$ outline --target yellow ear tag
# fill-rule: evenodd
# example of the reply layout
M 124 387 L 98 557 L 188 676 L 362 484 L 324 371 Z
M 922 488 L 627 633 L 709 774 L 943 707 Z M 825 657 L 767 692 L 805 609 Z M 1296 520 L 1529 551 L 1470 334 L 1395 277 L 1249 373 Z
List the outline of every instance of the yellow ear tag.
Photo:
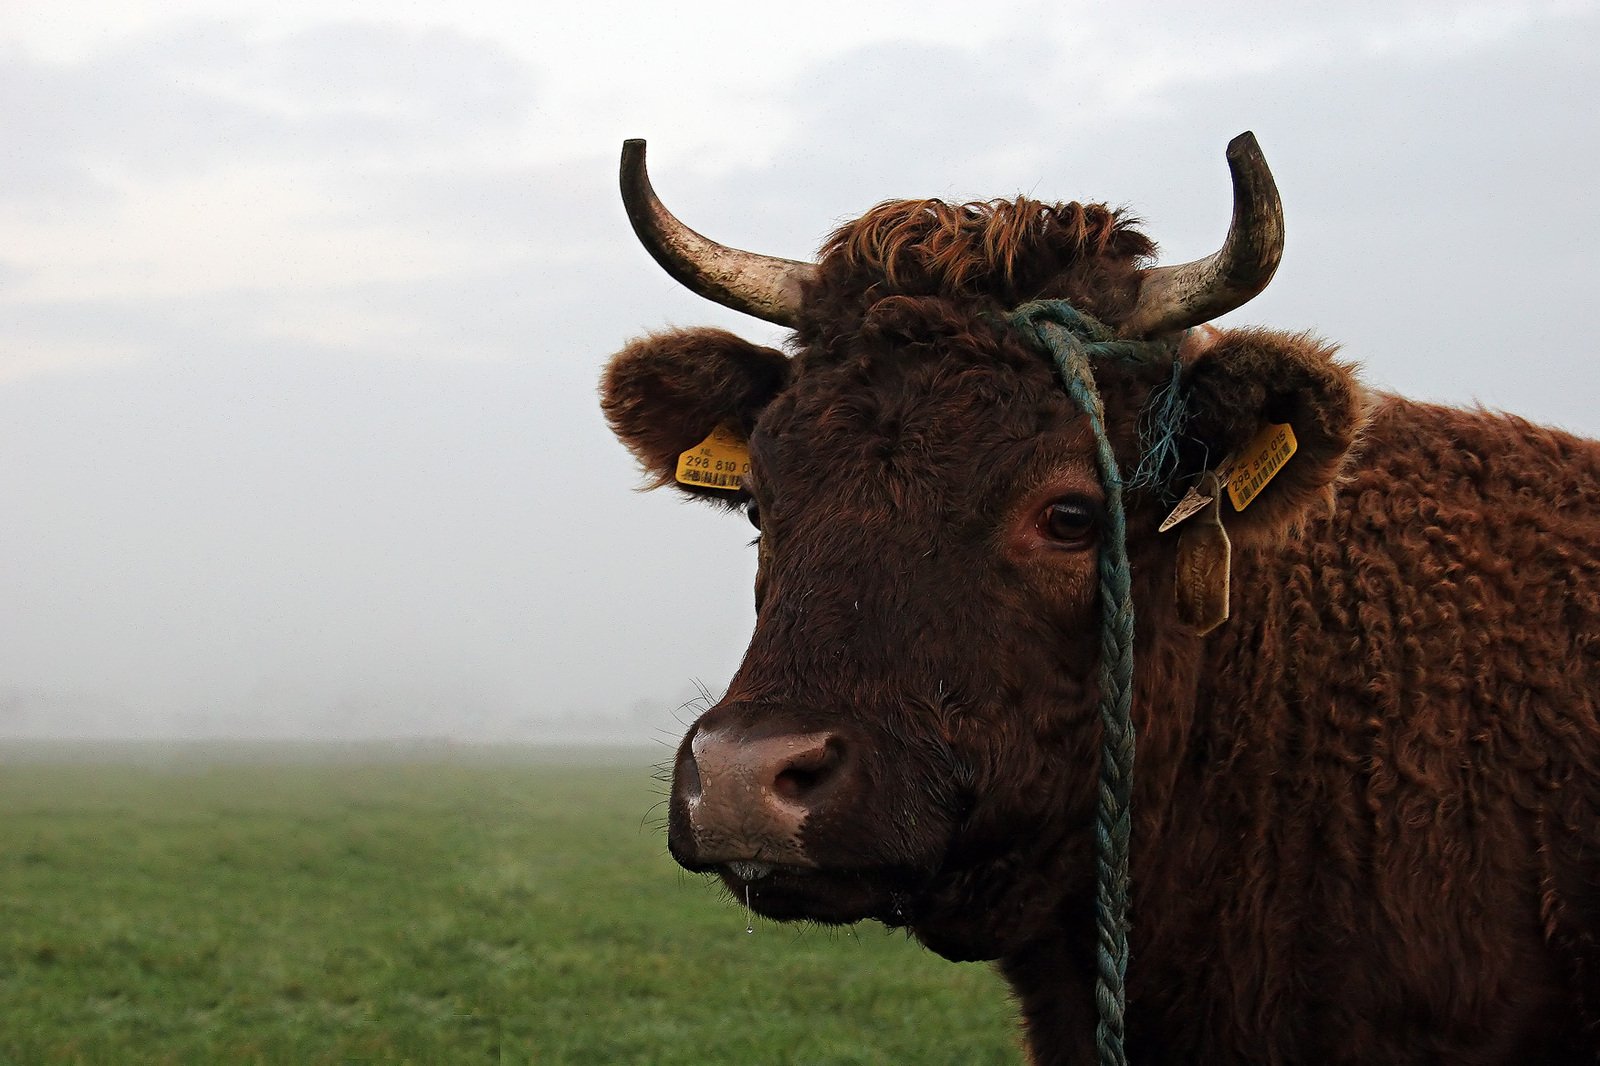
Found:
M 682 484 L 697 487 L 727 490 L 738 490 L 751 465 L 747 443 L 727 427 L 719 426 L 697 445 L 681 453 L 675 473 L 675 480 Z
M 1236 511 L 1242 511 L 1257 497 L 1274 476 L 1282 470 L 1297 449 L 1297 442 L 1291 426 L 1287 424 L 1269 424 L 1260 431 L 1241 452 L 1238 459 L 1230 464 L 1226 480 L 1227 491 Z

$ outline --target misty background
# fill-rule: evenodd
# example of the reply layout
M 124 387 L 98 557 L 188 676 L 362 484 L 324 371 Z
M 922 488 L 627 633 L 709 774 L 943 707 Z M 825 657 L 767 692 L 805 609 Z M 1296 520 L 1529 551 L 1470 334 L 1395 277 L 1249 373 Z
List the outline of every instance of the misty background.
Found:
M 655 187 L 680 218 L 718 241 L 807 259 L 830 228 L 888 197 L 1094 199 L 1132 206 L 1172 263 L 1209 254 L 1222 240 L 1231 207 L 1223 147 L 1240 130 L 1254 129 L 1281 186 L 1289 234 L 1283 265 L 1267 293 L 1222 321 L 1311 330 L 1341 343 L 1373 387 L 1456 404 L 1480 404 L 1600 437 L 1593 287 L 1599 274 L 1600 6 L 1595 3 L 1118 4 L 1001 2 L 755 7 L 743 3 L 533 5 L 101 1 L 10 5 L 0 15 L 0 737 L 609 740 L 670 739 L 699 687 L 716 694 L 735 668 L 752 623 L 750 530 L 742 519 L 652 492 L 601 421 L 594 390 L 604 361 L 634 335 L 674 325 L 717 324 L 767 344 L 783 331 L 702 301 L 670 281 L 634 241 L 615 190 L 622 139 L 647 137 Z

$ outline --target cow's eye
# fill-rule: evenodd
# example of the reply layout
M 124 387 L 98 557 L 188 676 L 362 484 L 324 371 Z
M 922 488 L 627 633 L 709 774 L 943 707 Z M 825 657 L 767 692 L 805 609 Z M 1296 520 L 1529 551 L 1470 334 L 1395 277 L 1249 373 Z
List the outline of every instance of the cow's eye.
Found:
M 745 513 L 752 526 L 759 531 L 761 528 L 761 519 L 758 505 L 753 498 L 745 505 Z
M 1093 501 L 1080 497 L 1067 497 L 1048 503 L 1038 515 L 1037 528 L 1040 534 L 1050 540 L 1069 547 L 1083 547 L 1088 545 L 1094 538 L 1099 519 L 1099 508 Z

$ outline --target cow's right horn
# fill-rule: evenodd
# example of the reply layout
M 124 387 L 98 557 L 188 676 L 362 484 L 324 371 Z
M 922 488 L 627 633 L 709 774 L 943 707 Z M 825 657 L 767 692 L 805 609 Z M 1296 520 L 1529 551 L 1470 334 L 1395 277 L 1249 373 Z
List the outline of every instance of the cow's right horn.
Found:
M 1252 133 L 1246 131 L 1229 142 L 1226 154 L 1232 176 L 1234 203 L 1229 232 L 1221 249 L 1207 258 L 1183 264 L 1144 270 L 1137 306 L 1118 331 L 1127 337 L 1147 337 L 1173 333 L 1199 324 L 1243 305 L 1265 288 L 1280 262 L 1284 241 L 1284 226 L 1281 202 L 1274 180 Z
M 684 225 L 664 207 L 651 186 L 645 165 L 646 143 L 641 138 L 624 141 L 620 167 L 621 195 L 631 224 L 644 247 L 673 278 L 697 294 L 731 308 L 782 326 L 796 326 L 803 285 L 817 270 L 813 264 L 744 251 L 719 244 Z

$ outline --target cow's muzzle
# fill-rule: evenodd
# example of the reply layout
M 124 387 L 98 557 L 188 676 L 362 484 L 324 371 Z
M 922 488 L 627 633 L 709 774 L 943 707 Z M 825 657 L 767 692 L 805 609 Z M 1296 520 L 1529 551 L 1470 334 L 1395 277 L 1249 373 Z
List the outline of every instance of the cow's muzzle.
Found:
M 812 868 L 817 865 L 804 844 L 806 822 L 848 800 L 859 770 L 854 746 L 834 732 L 783 733 L 751 737 L 729 727 L 696 728 L 685 740 L 677 758 L 669 818 L 669 848 L 679 863 L 692 870 L 724 869 L 743 880 L 759 880 L 771 867 Z

